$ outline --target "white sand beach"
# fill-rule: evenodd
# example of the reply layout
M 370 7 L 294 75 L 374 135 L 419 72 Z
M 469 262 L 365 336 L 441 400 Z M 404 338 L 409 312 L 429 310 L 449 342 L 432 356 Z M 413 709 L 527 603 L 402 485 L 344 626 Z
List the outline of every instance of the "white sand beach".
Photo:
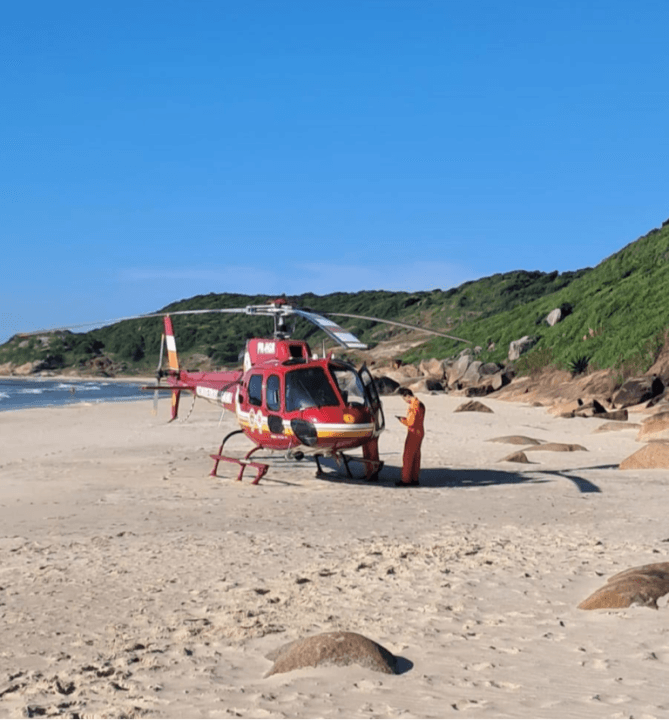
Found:
M 483 398 L 492 413 L 453 413 L 465 398 L 446 395 L 423 395 L 427 411 L 421 488 L 396 488 L 405 429 L 393 418 L 406 410 L 400 397 L 384 398 L 388 429 L 379 443 L 385 465 L 380 483 L 315 477 L 313 463 L 278 460 L 258 486 L 236 480 L 235 467 L 221 465 L 218 478 L 210 478 L 211 454 L 236 420 L 199 401 L 188 422 L 167 424 L 169 402 L 152 418 L 151 400 L 24 410 L 0 414 L 0 717 L 214 717 L 291 718 L 668 717 L 669 617 L 664 599 L 658 610 L 634 606 L 621 610 L 582 611 L 576 606 L 615 573 L 634 566 L 669 560 L 666 470 L 619 471 L 617 464 L 640 447 L 633 427 L 597 433 L 603 421 L 590 418 L 560 419 L 540 407 Z M 386 675 L 359 666 L 306 668 L 265 678 L 272 665 L 266 654 L 289 641 L 333 630 L 357 631 L 399 656 L 401 673 Z M 529 465 L 501 461 L 520 446 L 490 440 L 511 435 L 585 446 L 585 452 L 528 451 Z

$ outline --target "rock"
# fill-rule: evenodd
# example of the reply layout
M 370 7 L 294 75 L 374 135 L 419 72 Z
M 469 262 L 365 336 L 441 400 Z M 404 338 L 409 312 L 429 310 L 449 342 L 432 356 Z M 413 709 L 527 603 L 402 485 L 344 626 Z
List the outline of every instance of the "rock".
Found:
M 549 414 L 559 417 L 574 417 L 574 414 L 581 406 L 578 400 L 574 400 L 566 402 L 559 402 L 554 405 L 548 410 Z
M 529 464 L 529 460 L 526 454 L 522 451 L 517 451 L 505 457 L 498 462 L 512 462 Z
M 493 376 L 500 373 L 500 372 L 504 368 L 497 363 L 491 362 L 489 363 L 483 363 L 479 368 L 479 375 L 482 377 L 489 376 Z
M 288 672 L 301 668 L 329 665 L 344 666 L 354 664 L 376 671 L 388 674 L 397 673 L 397 658 L 381 645 L 357 633 L 335 631 L 321 634 L 286 644 L 266 656 L 275 664 L 265 676 Z
M 432 378 L 426 377 L 428 378 L 421 378 L 415 381 L 408 383 L 404 383 L 404 386 L 408 387 L 414 393 L 422 393 L 439 392 L 444 390 L 444 387 L 442 383 Z
M 444 369 L 444 365 L 442 361 L 433 358 L 429 360 L 421 360 L 419 364 L 418 369 L 421 374 L 426 375 L 441 380 L 445 377 Z
M 457 383 L 463 377 L 473 360 L 471 354 L 466 354 L 460 356 L 455 360 L 447 364 L 445 368 L 445 377 L 447 381 L 447 385 L 451 388 L 455 388 Z
M 614 431 L 626 429 L 637 428 L 641 426 L 636 423 L 631 423 L 616 421 L 612 422 L 607 422 L 595 429 L 592 433 L 598 433 Z
M 623 470 L 636 469 L 664 469 L 669 468 L 669 441 L 658 440 L 658 441 L 651 442 L 640 449 L 624 460 L 619 465 L 619 469 Z
M 480 368 L 484 364 L 478 360 L 473 360 L 468 366 L 465 372 L 459 380 L 461 387 L 474 386 L 478 384 L 481 380 Z
M 548 325 L 552 327 L 558 323 L 562 318 L 562 310 L 559 308 L 555 308 L 546 316 L 545 321 Z
M 481 403 L 477 401 L 470 401 L 464 403 L 454 410 L 454 412 L 480 412 L 493 413 L 493 410 Z
M 587 451 L 587 448 L 577 444 L 563 443 L 557 443 L 554 442 L 550 443 L 543 443 L 539 445 L 531 447 L 525 449 L 526 452 L 535 451 L 570 452 L 581 451 Z
M 661 412 L 646 419 L 642 422 L 641 427 L 636 437 L 638 441 L 653 439 L 669 439 L 669 412 Z
M 541 441 L 535 439 L 530 437 L 524 436 L 513 435 L 511 436 L 505 436 L 494 438 L 487 441 L 489 442 L 508 443 L 518 445 L 540 445 Z
M 597 400 L 593 398 L 592 400 L 585 402 L 579 399 L 579 407 L 574 410 L 574 416 L 577 417 L 595 417 L 593 416 L 601 417 L 601 415 L 607 412 L 606 408 Z
M 530 349 L 538 342 L 539 338 L 535 336 L 524 336 L 518 340 L 512 341 L 510 344 L 508 354 L 508 360 L 512 362 L 519 359 L 521 355 L 528 351 Z
M 614 421 L 627 421 L 628 417 L 628 413 L 627 409 L 617 410 L 609 411 L 602 413 L 596 415 L 595 417 L 598 419 Z
M 666 384 L 663 379 L 663 383 L 665 383 L 665 390 L 659 395 L 658 395 L 647 402 L 646 406 L 647 410 L 661 404 L 665 405 L 669 404 L 669 394 L 666 389 Z
M 41 365 L 41 361 L 35 361 L 33 362 L 28 362 L 22 365 L 14 367 L 13 372 L 14 375 L 22 376 L 26 376 L 32 374 L 37 371 L 37 368 Z
M 663 393 L 664 389 L 664 384 L 660 378 L 656 376 L 644 376 L 627 380 L 617 392 L 613 395 L 613 403 L 616 408 L 625 408 L 645 402 Z
M 580 609 L 589 610 L 607 608 L 624 608 L 637 604 L 657 609 L 657 599 L 669 592 L 669 563 L 665 562 L 635 567 L 612 576 L 603 587 L 599 589 L 578 605 Z
M 374 384 L 379 395 L 389 395 L 394 393 L 400 386 L 398 382 L 387 376 L 374 377 Z
M 400 383 L 407 379 L 419 377 L 421 374 L 416 367 L 410 364 L 402 365 L 394 370 L 390 370 L 384 374 Z

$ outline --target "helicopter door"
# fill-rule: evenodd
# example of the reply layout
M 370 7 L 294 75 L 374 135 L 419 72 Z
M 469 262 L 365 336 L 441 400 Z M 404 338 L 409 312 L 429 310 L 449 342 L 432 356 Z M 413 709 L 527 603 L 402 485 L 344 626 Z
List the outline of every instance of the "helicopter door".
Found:
M 372 376 L 367 367 L 363 365 L 359 372 L 365 391 L 366 395 L 374 416 L 375 428 L 377 432 L 381 432 L 385 427 L 385 419 L 381 401 Z

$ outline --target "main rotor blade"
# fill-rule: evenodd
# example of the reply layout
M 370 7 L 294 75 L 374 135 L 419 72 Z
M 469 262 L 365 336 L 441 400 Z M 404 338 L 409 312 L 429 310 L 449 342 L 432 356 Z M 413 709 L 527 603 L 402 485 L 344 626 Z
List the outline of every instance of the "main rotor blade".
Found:
M 360 319 L 392 325 L 425 333 L 439 336 L 469 344 L 471 344 L 471 341 L 441 332 L 439 331 L 431 330 L 418 326 L 396 321 L 392 321 L 374 317 L 343 313 L 332 313 L 328 312 L 323 314 L 333 316 L 346 317 L 354 319 Z
M 235 308 L 233 309 L 213 309 L 191 310 L 161 312 L 123 317 L 99 321 L 93 321 L 77 324 L 18 333 L 17 334 L 21 336 L 31 336 L 45 333 L 60 332 L 84 328 L 99 328 L 126 321 L 156 318 L 161 318 L 167 315 L 184 315 L 214 313 L 248 313 L 249 308 Z
M 367 345 L 363 343 L 351 333 L 343 329 L 333 321 L 319 314 L 299 309 L 292 308 L 292 312 L 314 324 L 324 332 L 332 339 L 347 349 L 367 349 Z

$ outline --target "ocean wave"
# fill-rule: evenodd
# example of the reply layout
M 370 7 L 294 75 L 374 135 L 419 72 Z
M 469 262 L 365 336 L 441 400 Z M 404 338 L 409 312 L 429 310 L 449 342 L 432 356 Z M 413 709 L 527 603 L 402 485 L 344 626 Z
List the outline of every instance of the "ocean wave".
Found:
M 2 392 L 0 392 L 0 400 L 7 399 L 11 398 L 10 397 L 10 394 Z
M 44 390 L 43 389 L 31 388 L 22 388 L 17 390 L 17 394 L 43 394 Z

